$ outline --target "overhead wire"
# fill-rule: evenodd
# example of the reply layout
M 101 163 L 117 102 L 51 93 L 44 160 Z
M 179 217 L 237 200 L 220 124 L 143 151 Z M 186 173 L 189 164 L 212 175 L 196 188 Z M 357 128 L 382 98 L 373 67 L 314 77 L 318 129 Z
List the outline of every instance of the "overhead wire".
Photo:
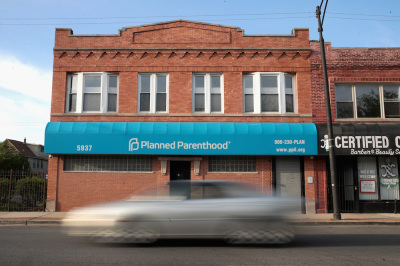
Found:
M 286 13 L 265 13 L 243 14 L 218 14 L 177 16 L 130 16 L 102 17 L 79 17 L 75 18 L 71 17 L 57 18 L 47 17 L 49 18 L 14 18 L 0 18 L 0 26 L 49 26 L 72 25 L 94 25 L 117 24 L 135 24 L 152 23 L 151 19 L 167 18 L 170 19 L 184 19 L 211 18 L 205 20 L 209 22 L 236 21 L 267 20 L 301 19 L 314 18 L 315 14 L 312 12 L 288 12 Z M 355 20 L 366 21 L 400 21 L 400 16 L 369 14 L 345 13 L 328 12 L 326 15 L 329 19 Z M 117 19 L 146 19 L 146 21 L 109 21 Z M 47 22 L 41 23 L 32 23 L 30 22 L 47 21 L 52 21 L 50 20 L 59 21 L 66 20 L 62 23 L 58 22 L 52 23 Z M 79 20 L 84 20 L 79 22 L 68 22 L 68 20 L 76 21 Z
M 37 18 L 33 17 L 23 18 L 18 18 L 14 17 L 10 18 L 4 17 L 0 19 L 0 26 L 48 26 L 71 25 L 93 25 L 116 24 L 132 24 L 151 23 L 147 19 L 163 18 L 174 19 L 180 19 L 211 18 L 206 20 L 207 22 L 224 21 L 269 20 L 296 19 L 303 19 L 314 18 L 314 12 L 284 12 L 282 13 L 276 13 L 232 14 L 205 14 L 181 16 L 126 16 L 104 17 L 78 17 L 76 18 L 72 17 L 56 18 L 52 17 L 44 18 Z M 326 15 L 331 19 L 357 20 L 376 21 L 399 21 L 400 16 L 369 14 L 347 13 L 342 13 L 330 12 Z M 109 21 L 118 19 L 145 19 L 148 21 L 131 21 L 127 22 L 121 21 Z M 29 23 L 33 21 L 50 21 L 52 20 L 56 21 L 67 20 L 62 23 L 58 22 L 54 23 Z M 74 20 L 72 21 L 84 20 L 80 22 L 68 22 L 68 20 Z
M 97 17 L 65 18 L 0 18 L 0 20 L 60 20 L 67 19 L 78 20 L 82 19 L 89 20 L 112 19 L 141 19 L 146 18 L 144 19 L 155 18 L 160 18 L 164 17 L 165 18 L 178 17 L 178 16 L 136 16 L 132 17 Z M 183 16 L 179 16 L 180 17 L 214 17 L 245 16 L 251 16 L 272 15 L 290 15 L 297 14 L 295 15 L 304 14 L 314 14 L 311 12 L 289 12 L 285 13 L 268 13 L 246 14 L 219 14 L 197 15 Z

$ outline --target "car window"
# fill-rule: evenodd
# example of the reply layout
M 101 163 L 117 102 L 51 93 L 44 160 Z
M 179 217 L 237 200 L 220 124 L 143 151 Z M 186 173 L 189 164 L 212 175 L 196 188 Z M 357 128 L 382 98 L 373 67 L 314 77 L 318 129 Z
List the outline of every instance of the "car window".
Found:
M 213 185 L 206 185 L 202 186 L 193 186 L 190 195 L 189 199 L 207 199 L 222 198 L 226 197 L 226 195 L 221 188 Z

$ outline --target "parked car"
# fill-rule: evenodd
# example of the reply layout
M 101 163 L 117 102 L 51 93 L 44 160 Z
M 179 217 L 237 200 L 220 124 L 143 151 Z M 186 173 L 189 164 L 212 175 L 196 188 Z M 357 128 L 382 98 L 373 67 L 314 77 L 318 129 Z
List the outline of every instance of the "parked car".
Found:
M 297 206 L 294 200 L 287 198 L 262 196 L 258 190 L 242 182 L 214 181 L 204 181 L 172 181 L 165 197 L 160 191 L 142 196 L 135 196 L 128 200 L 78 208 L 69 212 L 63 221 L 63 225 L 69 235 L 76 236 L 84 236 L 98 242 L 116 242 L 149 243 L 165 238 L 220 238 L 225 240 L 229 243 L 266 243 L 281 244 L 288 243 L 295 237 L 287 221 L 287 217 Z

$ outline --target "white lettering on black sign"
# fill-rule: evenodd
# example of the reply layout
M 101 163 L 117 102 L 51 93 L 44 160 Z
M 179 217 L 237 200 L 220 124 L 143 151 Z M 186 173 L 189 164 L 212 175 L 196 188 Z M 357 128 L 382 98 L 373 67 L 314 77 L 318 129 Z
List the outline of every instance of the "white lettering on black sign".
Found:
M 330 142 L 340 154 L 359 155 L 387 155 L 391 156 L 400 154 L 400 136 L 360 136 L 355 136 L 343 135 L 334 137 Z M 320 148 L 324 149 L 327 141 L 323 139 L 321 139 L 322 144 Z

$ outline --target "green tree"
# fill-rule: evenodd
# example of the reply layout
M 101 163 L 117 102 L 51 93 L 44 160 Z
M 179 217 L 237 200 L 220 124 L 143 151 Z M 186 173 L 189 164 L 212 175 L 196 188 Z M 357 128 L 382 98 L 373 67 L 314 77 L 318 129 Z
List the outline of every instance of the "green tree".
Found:
M 30 167 L 28 159 L 25 156 L 8 145 L 6 140 L 1 143 L 0 144 L 0 170 L 11 170 L 9 169 L 18 170 L 23 170 L 27 171 L 30 170 Z

